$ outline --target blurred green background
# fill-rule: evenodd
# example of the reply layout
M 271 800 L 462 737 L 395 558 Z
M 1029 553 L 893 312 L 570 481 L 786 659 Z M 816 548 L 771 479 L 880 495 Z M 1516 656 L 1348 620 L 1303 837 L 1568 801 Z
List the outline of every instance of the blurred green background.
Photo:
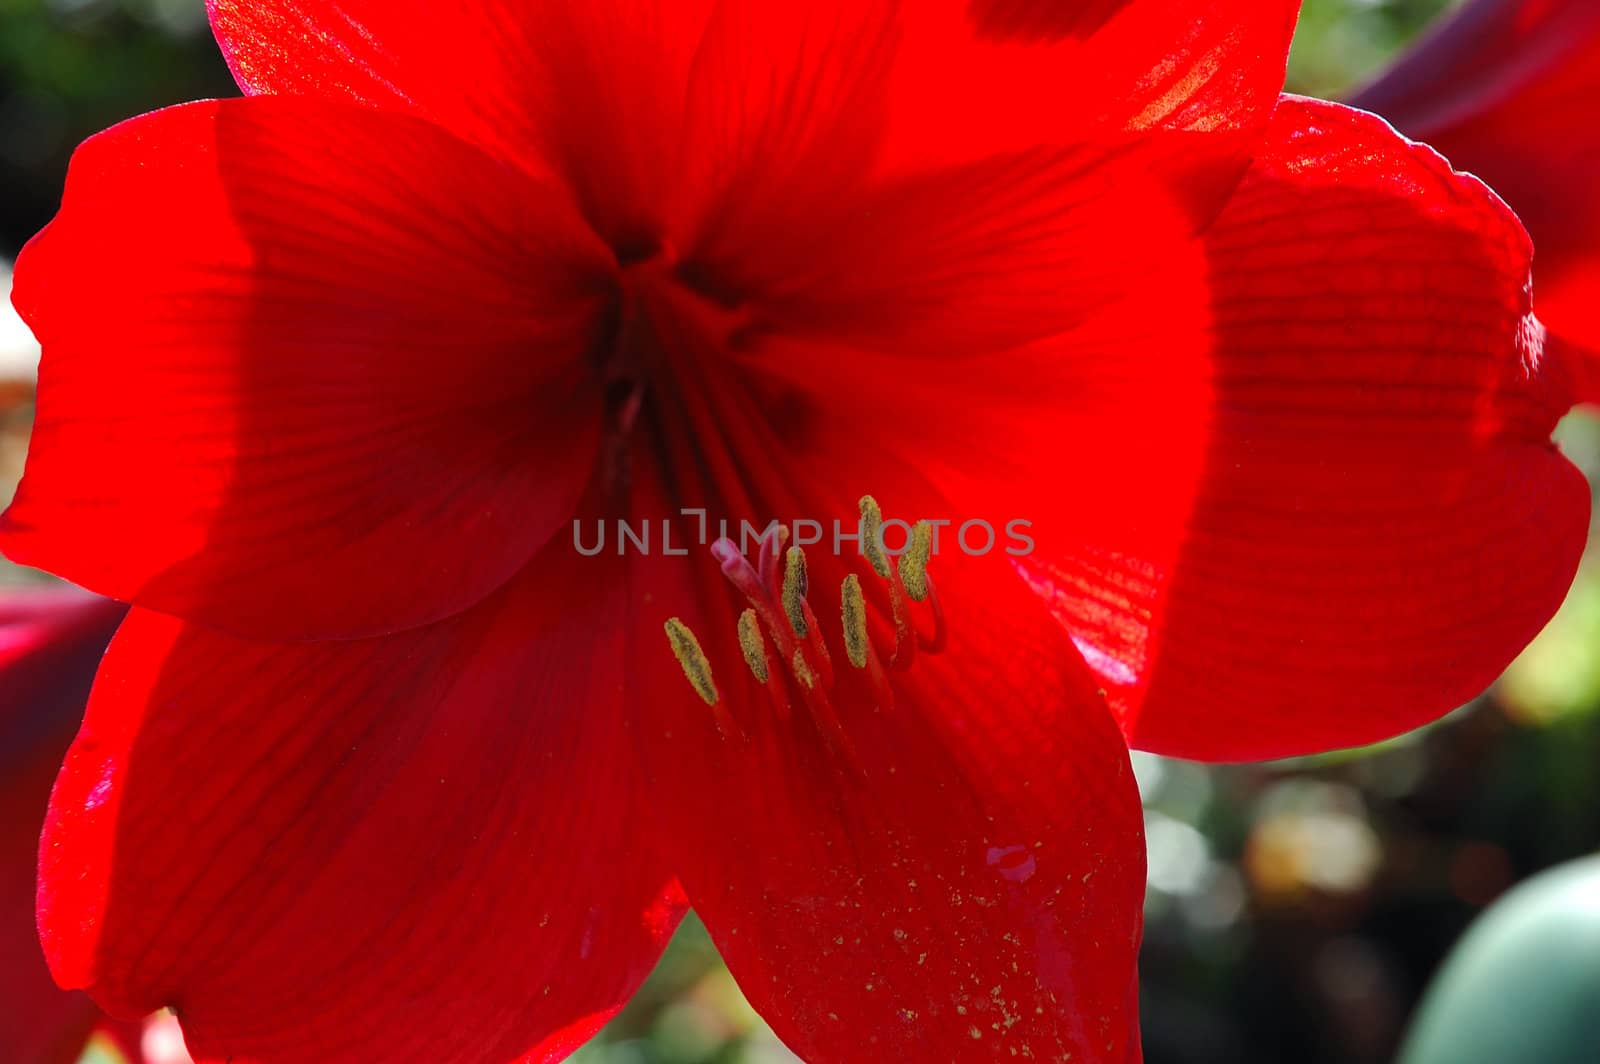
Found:
M 1145 1052 L 1151 1064 L 1364 1064 L 1390 1061 L 1420 994 L 1451 944 L 1487 903 L 1537 871 L 1600 844 L 1600 560 L 1584 569 L 1562 614 L 1491 692 L 1438 725 L 1379 747 L 1295 763 L 1213 769 L 1140 755 L 1135 762 L 1146 798 L 1150 861 L 1147 943 L 1143 958 Z M 80 138 L 121 118 L 176 101 L 232 92 L 232 84 L 206 30 L 201 0 L 0 0 L 0 255 L 8 259 L 54 209 L 69 152 Z M 638 998 L 578 1059 L 583 1064 L 732 1064 L 792 1060 L 744 1002 L 698 924 L 691 918 Z M 1307 0 L 1290 72 L 1292 91 L 1335 96 L 1373 73 L 1449 0 Z M 20 466 L 29 414 L 26 387 L 0 383 L 0 502 Z M 1561 429 L 1563 446 L 1592 476 L 1600 475 L 1600 426 L 1573 417 Z M 23 343 L 0 327 L 0 345 Z

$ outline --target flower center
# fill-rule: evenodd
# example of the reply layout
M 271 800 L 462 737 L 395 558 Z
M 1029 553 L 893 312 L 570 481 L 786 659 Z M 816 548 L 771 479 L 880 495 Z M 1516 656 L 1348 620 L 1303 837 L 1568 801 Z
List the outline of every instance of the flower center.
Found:
M 615 498 L 625 494 L 630 440 L 641 418 L 651 422 L 661 436 L 695 442 L 720 423 L 715 407 L 735 385 L 728 380 L 727 362 L 754 315 L 751 307 L 709 287 L 715 279 L 683 258 L 670 242 L 642 235 L 635 243 L 615 249 L 620 267 L 613 321 L 594 358 L 605 394 L 604 483 Z M 725 482 L 736 470 L 730 467 L 712 471 Z
M 780 526 L 763 536 L 755 565 L 728 537 L 718 539 L 710 548 L 723 573 L 749 604 L 737 621 L 738 642 L 747 668 L 766 692 L 775 713 L 786 721 L 797 696 L 823 735 L 855 764 L 855 755 L 833 697 L 847 679 L 839 674 L 811 602 L 809 569 L 803 549 L 788 546 L 788 530 Z M 894 557 L 884 544 L 882 512 L 872 495 L 860 499 L 860 550 L 889 605 L 887 662 L 871 632 L 872 618 L 859 574 L 850 572 L 840 586 L 840 633 L 845 662 L 864 684 L 873 710 L 892 710 L 895 702 L 889 674 L 911 668 L 917 652 L 938 653 L 945 644 L 946 624 L 936 589 L 927 568 L 931 552 L 932 528 L 926 521 L 913 525 L 908 545 Z M 722 698 L 713 679 L 712 667 L 696 636 L 679 617 L 665 622 L 667 640 L 693 690 L 711 707 L 725 739 L 748 737 Z

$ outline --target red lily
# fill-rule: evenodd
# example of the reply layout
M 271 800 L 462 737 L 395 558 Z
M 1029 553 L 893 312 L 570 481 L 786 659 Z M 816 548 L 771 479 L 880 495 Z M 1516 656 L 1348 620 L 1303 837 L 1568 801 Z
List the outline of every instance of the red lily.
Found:
M 1134 974 L 1144 873 L 1138 801 L 1104 686 L 1136 743 L 1197 756 L 1256 756 L 1375 739 L 1433 717 L 1483 686 L 1554 611 L 1574 570 L 1589 516 L 1585 482 L 1548 441 L 1571 397 L 1528 312 L 1526 235 L 1496 198 L 1366 114 L 1278 95 L 1296 4 L 1283 0 L 764 2 L 760 0 L 498 0 L 441 8 L 418 0 L 215 0 L 212 23 L 249 98 L 170 108 L 92 138 L 73 161 L 61 214 L 23 253 L 14 300 L 44 344 L 38 419 L 27 475 L 0 532 L 7 552 L 136 603 L 112 648 L 51 805 L 40 919 L 55 976 L 121 1011 L 174 1005 L 197 1057 L 275 1061 L 560 1059 L 625 1001 L 691 900 L 750 998 L 795 1051 L 812 1060 L 1138 1059 Z M 801 555 L 698 548 L 686 507 L 758 524 L 773 516 L 852 524 L 871 491 L 897 516 L 1032 522 L 1025 581 L 1001 549 L 864 557 L 853 545 Z M 580 555 L 572 520 L 649 520 L 655 549 Z
M 1532 234 L 1537 252 L 1537 305 L 1540 318 L 1556 332 L 1594 350 L 1600 347 L 1600 159 L 1600 7 L 1591 0 L 1472 0 L 1351 101 L 1386 116 L 1405 134 L 1430 142 L 1457 166 L 1477 174 L 1508 200 Z M 1600 379 L 1589 388 L 1600 395 Z
M 77 1060 L 90 1033 L 104 1018 L 89 997 L 79 992 L 63 992 L 53 984 L 37 944 L 34 910 L 39 825 L 43 822 L 52 783 L 81 716 L 95 668 L 125 608 L 74 589 L 27 590 L 0 589 L 0 959 L 0 1043 L 9 1064 L 63 1064 Z

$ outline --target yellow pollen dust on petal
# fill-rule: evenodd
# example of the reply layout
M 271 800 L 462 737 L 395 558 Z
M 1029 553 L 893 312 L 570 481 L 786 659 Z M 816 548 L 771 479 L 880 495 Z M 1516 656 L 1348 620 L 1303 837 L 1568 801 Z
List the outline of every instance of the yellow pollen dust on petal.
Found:
M 899 573 L 907 594 L 913 601 L 921 602 L 927 598 L 929 591 L 927 568 L 931 552 L 932 528 L 928 521 L 919 521 L 912 529 L 909 546 L 906 551 L 898 560 Z
M 883 547 L 883 521 L 881 509 L 873 495 L 864 495 L 859 499 L 861 544 L 863 553 L 877 574 L 885 579 L 890 576 L 889 562 Z
M 740 616 L 737 629 L 739 642 L 746 662 L 752 672 L 761 683 L 768 682 L 770 675 L 764 640 L 756 611 L 752 608 L 746 608 Z
M 718 700 L 718 693 L 712 677 L 711 667 L 695 635 L 677 616 L 665 621 L 664 627 L 671 647 L 692 687 L 708 705 L 715 705 Z
M 808 589 L 806 564 L 804 552 L 798 547 L 791 547 L 786 553 L 781 596 L 783 609 L 797 637 L 804 638 L 808 635 L 808 626 L 805 618 L 804 603 Z
M 867 664 L 868 638 L 864 597 L 858 576 L 852 572 L 844 578 L 841 591 L 841 608 L 844 639 L 847 655 L 852 665 L 858 668 L 865 668 Z

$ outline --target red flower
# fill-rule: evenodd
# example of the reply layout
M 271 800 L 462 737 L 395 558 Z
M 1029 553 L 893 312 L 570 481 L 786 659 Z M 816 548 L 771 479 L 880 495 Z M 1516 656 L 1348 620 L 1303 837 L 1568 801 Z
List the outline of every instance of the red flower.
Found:
M 1600 6 L 1591 0 L 1472 0 L 1351 102 L 1389 118 L 1405 134 L 1429 141 L 1457 166 L 1481 176 L 1513 206 L 1531 233 L 1537 250 L 1537 306 L 1541 319 L 1558 333 L 1590 348 L 1600 349 L 1600 198 L 1595 191 L 1600 164 Z M 1600 398 L 1599 379 L 1584 386 Z
M 113 646 L 51 806 L 40 917 L 55 975 L 120 1011 L 174 1004 L 197 1056 L 276 1061 L 557 1059 L 591 1034 L 632 991 L 690 900 L 752 1001 L 796 1051 L 813 1060 L 1137 1059 L 1134 970 L 1143 882 L 1140 808 L 1104 686 L 1135 743 L 1199 757 L 1261 756 L 1375 739 L 1428 719 L 1478 691 L 1552 613 L 1573 573 L 1588 518 L 1586 484 L 1548 441 L 1570 398 L 1528 312 L 1526 235 L 1493 196 L 1368 115 L 1278 94 L 1296 5 L 1286 0 L 924 1 L 584 0 L 217 2 L 214 26 L 250 98 L 183 106 L 122 124 L 79 150 L 58 219 L 23 253 L 15 300 L 44 343 L 38 423 L 26 478 L 2 529 L 6 550 L 136 604 Z M 908 517 L 1031 522 L 1025 581 L 1001 547 L 888 562 L 827 542 L 802 559 L 695 548 L 692 516 L 853 522 L 866 492 Z M 572 521 L 649 521 L 654 549 L 580 553 Z
M 52 782 L 82 714 L 96 665 L 125 608 L 74 589 L 24 591 L 0 588 L 0 959 L 0 1040 L 8 1064 L 53 1064 L 77 1060 L 91 1031 L 105 1019 L 89 998 L 81 993 L 60 991 L 53 983 L 37 944 L 34 909 L 39 826 L 43 821 Z

